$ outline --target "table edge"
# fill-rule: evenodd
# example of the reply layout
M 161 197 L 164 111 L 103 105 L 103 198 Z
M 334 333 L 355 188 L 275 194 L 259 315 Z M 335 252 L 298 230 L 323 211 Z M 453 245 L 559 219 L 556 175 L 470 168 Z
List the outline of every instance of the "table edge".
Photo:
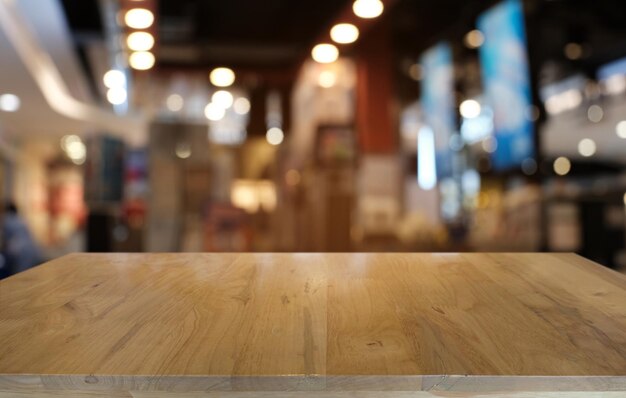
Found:
M 431 391 L 486 392 L 569 391 L 626 391 L 626 375 L 572 376 L 514 376 L 482 375 L 336 375 L 329 376 L 319 375 L 234 376 L 203 376 L 199 375 L 165 376 L 89 375 L 52 375 L 0 374 L 0 391 L 115 391 L 119 392 L 140 391 L 172 392 L 237 391 Z

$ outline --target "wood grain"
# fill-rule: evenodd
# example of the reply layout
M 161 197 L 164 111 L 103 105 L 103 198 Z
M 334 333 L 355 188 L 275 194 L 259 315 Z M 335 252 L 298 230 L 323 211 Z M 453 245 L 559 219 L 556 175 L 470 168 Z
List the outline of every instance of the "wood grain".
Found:
M 626 277 L 572 254 L 71 254 L 0 282 L 0 397 L 31 393 L 44 397 L 62 393 L 141 397 L 164 393 L 228 394 L 223 396 L 245 396 L 245 392 L 310 392 L 314 395 L 371 391 L 481 394 L 531 392 L 626 391 Z

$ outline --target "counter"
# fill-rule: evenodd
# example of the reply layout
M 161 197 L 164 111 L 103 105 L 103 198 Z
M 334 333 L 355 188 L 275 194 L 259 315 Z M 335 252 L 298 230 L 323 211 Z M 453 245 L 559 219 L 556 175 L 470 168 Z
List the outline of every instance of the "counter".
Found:
M 0 397 L 239 397 L 391 397 L 492 396 L 529 397 L 540 390 L 549 396 L 590 397 L 591 390 L 609 397 L 624 397 L 626 393 L 626 276 L 571 254 L 177 254 L 71 254 L 0 282 Z

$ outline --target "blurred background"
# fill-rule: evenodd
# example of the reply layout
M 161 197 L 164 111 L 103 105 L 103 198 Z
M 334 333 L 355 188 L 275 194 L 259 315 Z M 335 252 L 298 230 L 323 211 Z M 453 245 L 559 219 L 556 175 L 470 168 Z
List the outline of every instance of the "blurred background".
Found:
M 37 253 L 38 262 L 75 251 L 118 252 L 151 251 L 574 251 L 611 268 L 626 268 L 626 4 L 623 0 L 355 0 L 319 0 L 312 2 L 281 0 L 0 0 L 0 195 L 8 205 L 3 216 L 1 268 L 10 273 L 28 266 L 19 264 L 24 253 Z

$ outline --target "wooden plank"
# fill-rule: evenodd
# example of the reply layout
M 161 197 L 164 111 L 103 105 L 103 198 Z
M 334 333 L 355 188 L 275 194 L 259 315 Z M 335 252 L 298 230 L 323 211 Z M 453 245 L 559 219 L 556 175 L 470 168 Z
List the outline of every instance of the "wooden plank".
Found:
M 95 394 L 106 391 L 112 394 L 212 392 L 226 393 L 296 391 L 316 393 L 425 391 L 447 393 L 626 391 L 626 277 L 572 254 L 196 254 L 72 254 L 0 282 L 0 382 L 0 392 L 51 394 L 68 391 Z

